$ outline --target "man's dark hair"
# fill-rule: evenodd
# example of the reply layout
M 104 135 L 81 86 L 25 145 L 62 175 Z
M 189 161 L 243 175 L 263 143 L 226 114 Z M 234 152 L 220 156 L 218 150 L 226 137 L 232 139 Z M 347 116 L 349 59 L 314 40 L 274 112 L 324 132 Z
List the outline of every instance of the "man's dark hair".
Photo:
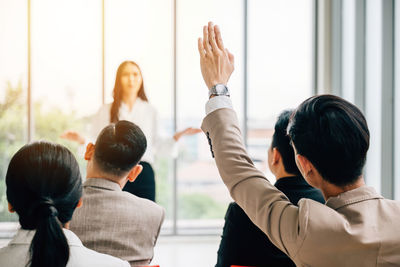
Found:
M 145 152 L 147 145 L 146 137 L 145 136 L 140 128 L 132 122 L 121 120 L 114 124 L 110 124 L 103 129 L 96 140 L 94 156 L 95 161 L 101 170 L 112 175 L 119 176 L 126 174 L 133 167 L 139 162 Z
M 275 124 L 274 130 L 275 130 L 272 138 L 271 147 L 276 148 L 279 152 L 282 158 L 285 171 L 288 173 L 296 175 L 301 175 L 301 174 L 297 167 L 295 160 L 294 151 L 290 143 L 290 139 L 287 133 L 287 128 L 291 114 L 292 114 L 293 110 L 285 110 L 279 115 L 277 120 Z
M 354 105 L 339 97 L 331 95 L 322 95 L 312 97 L 304 101 L 293 113 L 287 131 L 296 149 L 298 154 L 305 156 L 315 167 L 325 180 L 337 186 L 343 186 L 352 184 L 359 178 L 366 160 L 366 156 L 369 146 L 369 132 L 366 120 L 361 111 Z

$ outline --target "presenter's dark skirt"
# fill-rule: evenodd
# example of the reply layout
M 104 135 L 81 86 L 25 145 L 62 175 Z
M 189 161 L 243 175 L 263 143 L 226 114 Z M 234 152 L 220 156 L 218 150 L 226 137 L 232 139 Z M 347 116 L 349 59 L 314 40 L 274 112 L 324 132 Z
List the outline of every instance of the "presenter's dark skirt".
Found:
M 126 191 L 131 193 L 139 197 L 144 198 L 151 200 L 155 202 L 155 177 L 154 172 L 152 167 L 149 163 L 145 162 L 140 162 L 140 165 L 142 165 L 143 169 L 139 176 L 136 178 L 134 182 L 128 182 L 123 189 L 123 191 Z

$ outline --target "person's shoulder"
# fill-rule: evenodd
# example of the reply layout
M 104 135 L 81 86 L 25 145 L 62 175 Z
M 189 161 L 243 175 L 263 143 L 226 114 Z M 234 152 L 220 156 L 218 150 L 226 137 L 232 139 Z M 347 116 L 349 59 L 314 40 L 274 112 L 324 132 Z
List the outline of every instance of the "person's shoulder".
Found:
M 126 267 L 130 266 L 128 262 L 110 255 L 105 254 L 97 252 L 88 248 L 83 246 L 79 247 L 70 247 L 71 254 L 70 255 L 70 259 L 68 263 L 67 267 L 71 266 L 89 266 L 106 267 L 110 266 Z
M 311 228 L 315 232 L 318 228 L 317 232 L 329 231 L 336 230 L 342 226 L 346 224 L 346 219 L 344 215 L 340 212 L 330 207 L 315 200 L 307 198 L 303 198 L 298 201 L 298 206 L 299 214 L 298 212 L 299 219 L 299 223 L 302 229 L 299 231 L 310 231 Z
M 140 205 L 156 209 L 156 210 L 163 209 L 161 206 L 154 202 L 145 198 L 142 198 L 125 191 L 122 191 L 121 194 L 124 198 L 132 203 L 135 203 L 136 205 Z
M 138 103 L 141 107 L 142 108 L 146 110 L 146 112 L 148 112 L 152 114 L 157 114 L 157 110 L 153 104 L 148 101 L 144 100 L 140 98 L 137 99 Z
M 0 248 L 0 266 L 18 266 L 18 262 L 19 263 L 23 266 L 24 260 L 21 256 L 25 254 L 26 256 L 30 255 L 28 253 L 28 249 L 29 249 L 28 245 L 22 244 L 14 245 L 16 244 L 12 245 L 12 246 L 8 245 L 4 247 Z
M 385 198 L 382 198 L 378 200 L 380 200 L 382 204 L 382 209 L 391 210 L 393 214 L 395 214 L 400 217 L 400 201 L 396 200 L 389 199 Z
M 279 180 L 275 183 L 275 186 L 288 197 L 292 204 L 296 205 L 302 198 L 306 198 L 314 200 L 324 204 L 325 202 L 324 198 L 320 190 L 315 188 L 310 185 L 301 177 L 295 177 L 291 178 L 283 178 Z
M 147 199 L 138 197 L 128 192 L 122 191 L 121 196 L 123 196 L 125 200 L 129 202 L 132 206 L 140 207 L 143 211 L 145 213 L 156 216 L 164 215 L 165 211 L 163 207 L 152 201 Z
M 225 220 L 232 224 L 243 225 L 252 224 L 251 221 L 244 211 L 236 202 L 232 202 L 228 207 L 225 217 Z

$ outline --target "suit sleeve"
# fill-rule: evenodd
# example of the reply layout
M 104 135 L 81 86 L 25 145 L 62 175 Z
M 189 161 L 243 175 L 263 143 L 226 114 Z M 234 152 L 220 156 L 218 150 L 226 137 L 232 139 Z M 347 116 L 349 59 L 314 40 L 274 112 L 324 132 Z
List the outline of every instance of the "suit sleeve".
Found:
M 246 213 L 254 224 L 255 224 L 265 233 L 274 245 L 291 257 L 295 257 L 304 239 L 307 223 L 307 209 L 303 207 L 298 207 L 290 203 L 286 196 L 269 182 L 261 171 L 258 170 L 250 159 L 244 146 L 236 114 L 233 109 L 223 108 L 214 111 L 207 115 L 202 124 L 202 129 L 206 134 L 209 140 L 210 146 L 220 174 L 232 197 Z

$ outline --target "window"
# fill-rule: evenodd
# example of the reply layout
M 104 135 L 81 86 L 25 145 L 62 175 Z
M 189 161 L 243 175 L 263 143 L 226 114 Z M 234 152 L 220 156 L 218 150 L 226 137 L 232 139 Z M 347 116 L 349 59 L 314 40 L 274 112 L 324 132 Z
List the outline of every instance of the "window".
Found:
M 202 28 L 208 21 L 212 21 L 221 27 L 225 45 L 235 56 L 235 62 L 236 68 L 228 85 L 231 91 L 234 106 L 238 113 L 238 117 L 242 118 L 243 100 L 243 52 L 244 48 L 243 7 L 243 1 L 235 0 L 216 1 L 208 0 L 206 1 L 177 1 L 177 94 L 178 98 L 177 103 L 178 129 L 189 127 L 200 127 L 205 111 L 204 106 L 208 98 L 207 89 L 202 78 L 199 66 L 199 58 L 197 46 L 197 39 L 202 36 Z M 177 171 L 178 187 L 178 233 L 184 233 L 194 228 L 214 228 L 223 226 L 223 218 L 227 207 L 231 199 L 218 173 L 214 160 L 211 156 L 208 143 L 203 133 L 192 137 L 186 137 L 182 142 Z
M 12 156 L 27 140 L 27 72 L 28 68 L 27 55 L 28 48 L 27 43 L 27 6 L 26 1 L 19 0 L 15 1 L 2 1 L 0 3 L 0 64 L 0 178 L 0 222 L 5 221 L 14 221 L 18 218 L 15 215 L 8 212 L 5 185 L 5 177 L 8 164 Z M 7 27 L 4 25 L 13 25 L 13 27 Z
M 31 0 L 30 18 L 31 38 L 27 39 L 28 11 L 27 0 L 6 1 L 0 0 L 0 25 L 13 25 L 0 28 L 0 111 L 10 97 L 7 93 L 7 84 L 20 93 L 19 102 L 12 103 L 12 108 L 0 113 L 1 147 L 7 145 L 7 149 L 1 149 L 1 172 L 4 173 L 10 157 L 27 140 L 28 132 L 33 133 L 32 140 L 44 139 L 64 144 L 76 154 L 84 177 L 86 164 L 83 159 L 82 151 L 77 144 L 61 139 L 60 135 L 67 130 L 74 130 L 86 134 L 92 117 L 103 103 L 103 93 L 106 104 L 111 102 L 117 68 L 124 60 L 133 60 L 141 67 L 147 95 L 159 113 L 161 136 L 172 137 L 175 128 L 182 130 L 188 127 L 199 127 L 204 117 L 204 106 L 207 100 L 207 90 L 201 76 L 197 46 L 197 38 L 202 36 L 202 26 L 211 20 L 221 27 L 225 45 L 235 55 L 235 70 L 228 85 L 231 92 L 233 103 L 243 131 L 247 130 L 249 150 L 258 167 L 266 171 L 267 150 L 276 117 L 283 109 L 294 107 L 311 94 L 312 60 L 312 0 L 257 1 L 251 0 L 188 1 L 184 0 L 104 0 L 104 10 L 101 2 L 75 0 L 60 2 Z M 167 210 L 163 233 L 173 233 L 173 226 L 177 226 L 177 234 L 220 231 L 226 209 L 231 199 L 220 177 L 206 139 L 202 133 L 194 136 L 184 137 L 179 142 L 180 152 L 177 160 L 159 154 L 155 165 L 157 192 L 156 200 Z M 12 219 L 5 210 L 6 201 L 3 184 L 0 188 L 1 205 L 0 221 L 8 221 Z M 27 87 L 32 95 L 32 131 L 28 131 L 27 102 Z M 31 81 L 29 87 L 27 82 L 28 56 L 28 43 L 31 43 Z M 245 104 L 245 92 L 249 98 Z M 10 112 L 15 109 L 21 112 Z
M 59 138 L 65 130 L 74 130 L 84 134 L 88 116 L 96 111 L 101 103 L 101 5 L 94 1 L 82 1 L 76 0 L 61 2 L 56 2 L 49 0 L 44 1 L 32 1 L 32 18 L 31 22 L 32 32 L 32 84 L 34 127 L 34 140 L 43 139 L 64 144 L 74 152 L 81 166 L 83 177 L 85 177 L 85 164 L 82 153 L 78 153 L 78 144 Z
M 253 159 L 263 171 L 267 173 L 267 177 L 273 181 L 275 177 L 269 172 L 267 162 L 267 150 L 270 144 L 275 122 L 278 115 L 285 109 L 294 108 L 312 94 L 312 0 L 290 0 L 280 1 L 268 0 L 260 1 L 250 0 L 248 11 L 248 119 L 248 146 L 249 152 Z
M 136 62 L 140 67 L 142 71 L 145 90 L 150 102 L 157 110 L 159 116 L 160 134 L 163 138 L 172 138 L 174 128 L 173 121 L 173 81 L 174 77 L 173 68 L 173 46 L 174 42 L 173 33 L 173 1 L 157 0 L 144 1 L 138 0 L 105 1 L 105 57 L 106 103 L 112 103 L 112 93 L 118 66 L 124 61 L 129 60 Z M 157 194 L 156 201 L 166 209 L 166 218 L 164 226 L 170 232 L 172 225 L 172 215 L 173 211 L 172 196 L 173 161 L 169 155 L 162 155 L 157 157 L 154 168 L 156 177 Z

